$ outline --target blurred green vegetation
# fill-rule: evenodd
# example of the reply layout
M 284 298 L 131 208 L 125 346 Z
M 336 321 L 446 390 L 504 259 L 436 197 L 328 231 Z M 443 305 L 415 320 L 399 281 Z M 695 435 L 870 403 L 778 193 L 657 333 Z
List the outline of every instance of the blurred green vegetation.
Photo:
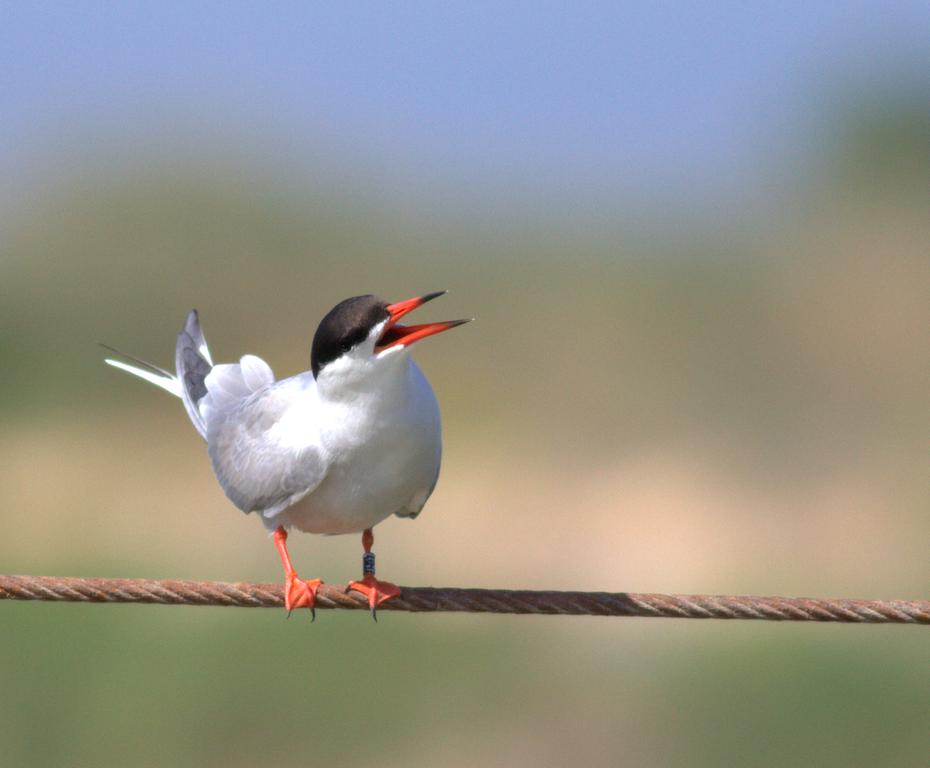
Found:
M 320 316 L 338 299 L 370 290 L 394 300 L 441 287 L 454 292 L 430 308 L 434 317 L 478 316 L 478 322 L 417 351 L 443 405 L 448 449 L 443 479 L 425 515 L 414 525 L 393 521 L 379 528 L 380 563 L 394 580 L 529 586 L 926 597 L 930 574 L 926 453 L 930 261 L 929 128 L 923 104 L 865 109 L 842 117 L 823 163 L 797 182 L 799 207 L 773 210 L 757 230 L 740 226 L 741 213 L 687 233 L 672 218 L 649 229 L 591 223 L 571 212 L 502 210 L 495 222 L 347 194 L 331 177 L 293 186 L 276 182 L 241 158 L 209 167 L 152 157 L 120 176 L 62 176 L 37 187 L 0 233 L 0 420 L 0 571 L 276 579 L 277 561 L 257 522 L 237 514 L 216 489 L 199 443 L 175 402 L 100 365 L 99 339 L 160 363 L 171 361 L 174 334 L 189 307 L 198 306 L 216 358 L 259 353 L 283 376 L 307 368 L 310 337 Z M 316 623 L 270 611 L 0 604 L 0 765 L 296 765 L 311 762 L 393 765 L 543 764 L 916 766 L 930 755 L 930 644 L 918 629 L 387 614 L 376 627 L 365 617 L 323 612 Z M 303 537 L 294 543 L 302 572 L 336 582 L 355 573 L 357 541 Z
M 312 628 L 302 614 L 285 623 L 277 612 L 94 606 L 16 605 L 5 608 L 6 620 L 18 628 L 4 637 L 2 744 L 9 765 L 226 765 L 333 763 L 346 764 L 563 764 L 574 758 L 605 766 L 619 759 L 650 765 L 920 765 L 926 756 L 927 649 L 920 631 L 907 628 L 794 627 L 674 622 L 615 622 L 593 619 L 388 616 L 376 628 L 365 615 L 324 614 Z

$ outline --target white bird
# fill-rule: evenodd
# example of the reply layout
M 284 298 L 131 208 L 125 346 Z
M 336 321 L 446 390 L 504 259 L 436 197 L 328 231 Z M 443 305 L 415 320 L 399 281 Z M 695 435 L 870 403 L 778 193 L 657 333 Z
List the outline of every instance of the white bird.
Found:
M 374 617 L 378 604 L 399 594 L 397 586 L 375 579 L 372 528 L 392 514 L 415 519 L 436 486 L 441 460 L 441 426 L 438 405 L 431 386 L 409 355 L 412 343 L 469 321 L 459 320 L 404 326 L 398 321 L 417 307 L 445 293 L 440 291 L 392 304 L 370 294 L 340 301 L 320 322 L 311 345 L 311 370 L 277 382 L 267 362 L 248 354 L 237 363 L 214 365 L 195 310 L 191 311 L 176 343 L 175 374 L 122 353 L 136 365 L 109 358 L 105 362 L 155 384 L 181 399 L 195 428 L 205 440 L 215 475 L 229 499 L 244 513 L 257 512 L 274 539 L 284 568 L 286 610 L 308 606 L 313 612 L 320 579 L 299 579 L 286 549 L 287 530 L 327 534 L 363 533 L 363 579 L 351 582 L 348 588 L 366 594 Z

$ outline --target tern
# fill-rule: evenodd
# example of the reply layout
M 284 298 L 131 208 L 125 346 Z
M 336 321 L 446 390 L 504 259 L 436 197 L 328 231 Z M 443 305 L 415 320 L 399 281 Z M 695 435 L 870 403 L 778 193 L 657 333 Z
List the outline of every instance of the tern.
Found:
M 399 321 L 413 310 L 447 292 L 440 290 L 393 304 L 371 294 L 340 301 L 321 321 L 312 340 L 309 371 L 276 381 L 268 363 L 253 355 L 244 355 L 238 363 L 214 365 L 195 310 L 191 310 L 176 342 L 175 373 L 106 347 L 134 364 L 108 358 L 105 362 L 149 382 L 180 398 L 194 427 L 205 440 L 214 473 L 229 500 L 244 513 L 256 512 L 273 538 L 285 572 L 285 610 L 309 607 L 315 619 L 316 594 L 322 580 L 299 578 L 285 546 L 289 529 L 321 534 L 362 533 L 363 577 L 346 588 L 366 594 L 373 617 L 379 604 L 401 593 L 396 585 L 376 579 L 372 528 L 391 515 L 415 519 L 435 488 L 440 469 L 442 445 L 440 413 L 433 389 L 410 355 L 412 344 L 470 321 L 465 319 L 404 326 Z

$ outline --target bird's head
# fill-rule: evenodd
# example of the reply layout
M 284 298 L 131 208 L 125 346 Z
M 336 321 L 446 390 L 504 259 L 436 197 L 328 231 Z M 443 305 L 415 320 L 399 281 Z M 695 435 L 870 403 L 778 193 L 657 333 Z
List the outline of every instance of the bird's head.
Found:
M 321 375 L 352 379 L 364 379 L 390 366 L 392 362 L 402 358 L 411 345 L 425 338 L 461 325 L 470 320 L 445 321 L 413 325 L 402 325 L 399 321 L 406 315 L 423 304 L 446 293 L 439 291 L 391 304 L 373 294 L 349 298 L 336 305 L 321 321 L 313 339 L 311 353 L 311 368 L 315 378 L 319 380 Z

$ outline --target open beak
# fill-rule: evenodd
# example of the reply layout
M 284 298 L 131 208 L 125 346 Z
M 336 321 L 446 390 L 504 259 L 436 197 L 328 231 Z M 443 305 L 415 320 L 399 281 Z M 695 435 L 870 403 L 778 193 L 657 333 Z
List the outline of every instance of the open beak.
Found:
M 438 291 L 387 306 L 390 317 L 384 330 L 375 347 L 375 352 L 380 352 L 393 347 L 407 346 L 427 337 L 458 326 L 470 321 L 470 319 L 464 319 L 452 321 L 446 321 L 416 325 L 400 325 L 398 321 L 413 310 L 428 302 L 445 294 L 447 291 Z

